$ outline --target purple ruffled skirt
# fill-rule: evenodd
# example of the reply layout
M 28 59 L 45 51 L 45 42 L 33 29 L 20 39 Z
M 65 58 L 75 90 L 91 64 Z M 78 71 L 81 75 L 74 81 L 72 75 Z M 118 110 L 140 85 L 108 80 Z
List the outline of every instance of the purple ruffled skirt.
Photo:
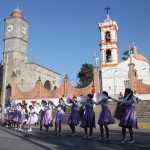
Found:
M 127 128 L 137 128 L 138 127 L 137 124 L 137 120 L 135 108 L 134 106 L 130 106 L 126 108 L 124 114 L 123 114 L 121 119 L 120 120 L 119 126 Z
M 114 120 L 112 116 L 111 112 L 108 107 L 104 107 L 104 109 L 103 107 L 99 117 L 98 124 L 101 125 L 105 125 L 114 123 Z

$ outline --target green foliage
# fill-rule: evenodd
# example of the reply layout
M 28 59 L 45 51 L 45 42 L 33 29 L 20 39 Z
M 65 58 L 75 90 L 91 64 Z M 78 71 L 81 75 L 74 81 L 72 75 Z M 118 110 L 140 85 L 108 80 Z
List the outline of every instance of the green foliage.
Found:
M 79 80 L 79 82 L 77 86 L 78 87 L 82 88 L 87 86 L 92 82 L 93 78 L 93 66 L 94 65 L 90 64 L 84 63 L 86 64 L 82 64 L 82 65 L 79 72 L 77 76 Z
M 122 60 L 127 60 L 129 58 L 130 54 L 129 55 L 129 50 L 127 50 L 123 53 Z

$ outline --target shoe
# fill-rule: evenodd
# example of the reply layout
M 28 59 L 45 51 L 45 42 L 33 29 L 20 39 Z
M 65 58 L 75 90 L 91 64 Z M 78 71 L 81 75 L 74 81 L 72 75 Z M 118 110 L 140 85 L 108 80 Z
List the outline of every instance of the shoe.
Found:
M 32 128 L 30 128 L 29 127 L 28 132 L 31 132 L 32 130 Z
M 131 144 L 135 143 L 135 140 L 129 140 L 128 143 Z
M 123 144 L 127 142 L 127 139 L 126 138 L 122 140 L 121 143 Z
M 17 130 L 22 132 L 24 130 L 20 128 L 17 128 L 19 129 Z

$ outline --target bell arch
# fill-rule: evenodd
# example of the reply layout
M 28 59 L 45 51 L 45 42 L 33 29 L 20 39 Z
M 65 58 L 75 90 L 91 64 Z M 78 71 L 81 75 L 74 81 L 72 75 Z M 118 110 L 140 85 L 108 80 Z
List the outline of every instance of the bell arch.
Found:
M 112 62 L 112 53 L 110 49 L 107 49 L 106 52 L 106 63 L 108 63 Z

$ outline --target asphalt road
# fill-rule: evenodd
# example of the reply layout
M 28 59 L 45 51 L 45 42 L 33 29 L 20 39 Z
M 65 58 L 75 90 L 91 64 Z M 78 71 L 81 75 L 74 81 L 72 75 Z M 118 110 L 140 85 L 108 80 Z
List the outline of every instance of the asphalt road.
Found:
M 28 136 L 25 136 L 25 134 L 14 130 L 15 129 L 4 128 L 6 127 L 0 127 L 0 150 L 150 150 L 150 130 L 136 130 L 136 136 L 135 134 L 136 143 L 132 144 L 121 144 L 120 141 L 121 139 L 120 128 L 118 128 L 111 130 L 111 140 L 108 142 L 101 142 L 97 141 L 98 132 L 94 133 L 94 138 L 89 140 L 85 140 L 82 138 L 83 134 L 84 133 L 80 131 L 79 135 L 74 137 L 71 137 L 68 130 L 63 131 L 63 135 L 59 136 L 56 136 L 53 131 L 45 132 L 47 131 L 39 131 L 39 129 L 34 129 L 32 133 Z

